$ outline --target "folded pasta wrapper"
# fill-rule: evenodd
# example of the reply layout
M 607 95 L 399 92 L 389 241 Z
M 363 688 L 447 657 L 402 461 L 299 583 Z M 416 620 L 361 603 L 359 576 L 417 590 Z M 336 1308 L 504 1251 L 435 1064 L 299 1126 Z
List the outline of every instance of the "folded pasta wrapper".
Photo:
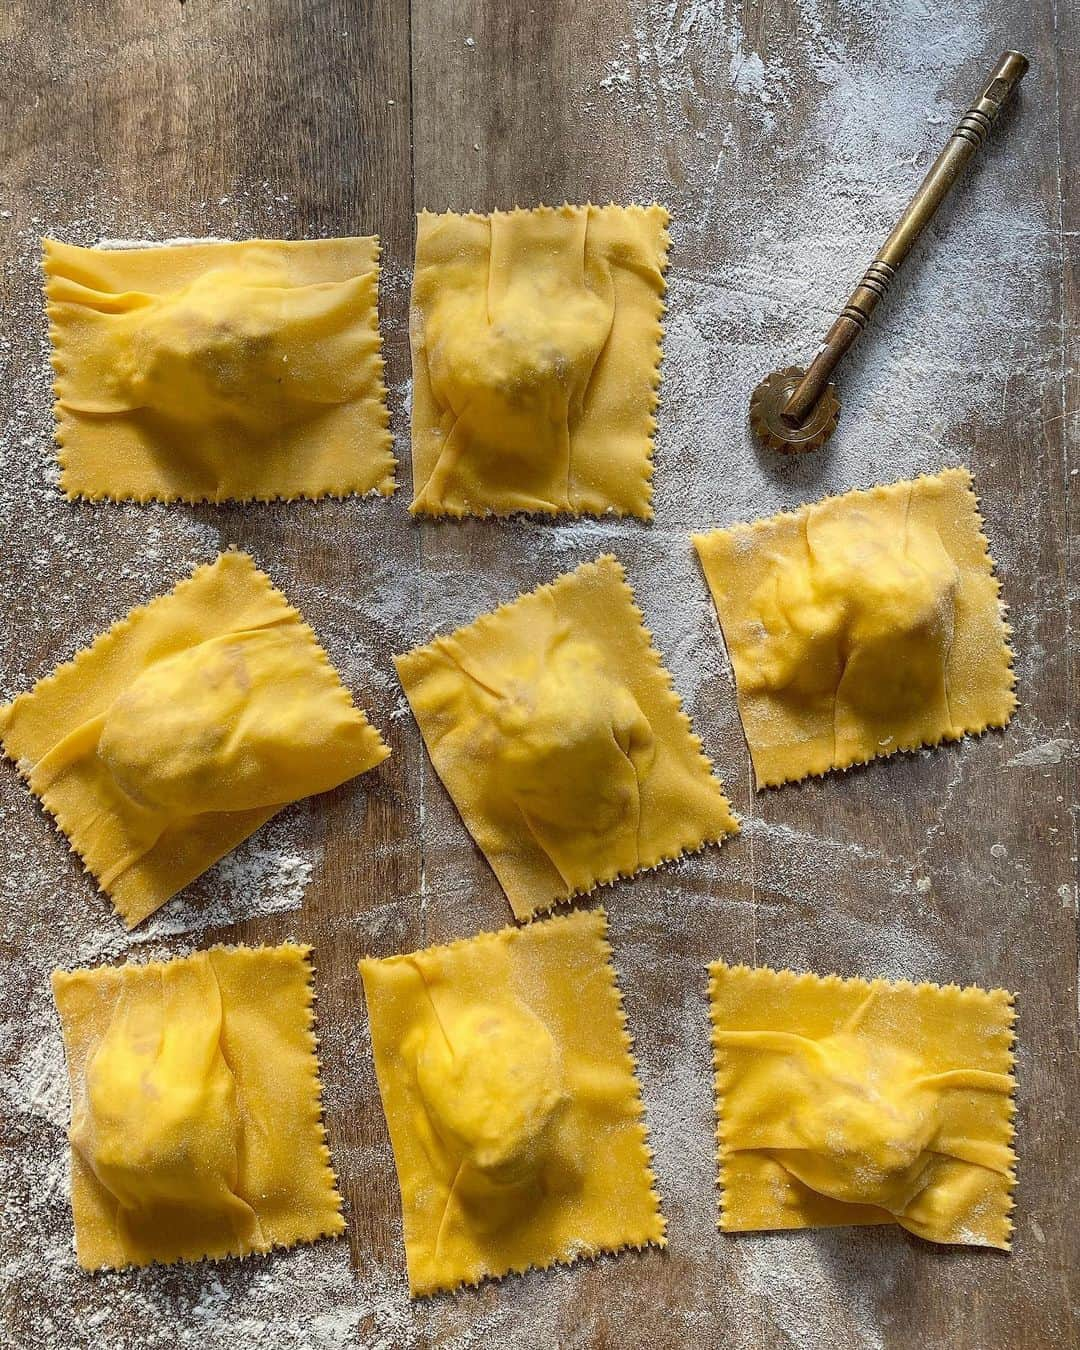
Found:
M 231 552 L 129 616 L 31 690 L 0 710 L 0 743 L 130 928 L 141 921 L 289 802 L 330 789 L 377 765 L 390 752 L 349 695 L 306 623 L 247 555 Z
M 793 512 L 693 536 L 734 669 L 739 711 L 760 789 L 1007 725 L 1017 705 L 1010 633 L 968 469 L 951 467 L 938 474 L 823 499 Z
M 437 772 L 504 889 L 516 917 L 523 919 L 620 877 L 651 868 L 737 832 L 738 823 L 664 668 L 618 560 L 607 554 L 479 618 L 467 626 L 395 658 L 398 673 Z
M 665 1234 L 630 1039 L 606 933 L 603 910 L 577 913 L 404 955 L 360 961 L 379 1088 L 392 1144 L 402 1200 L 405 1249 L 411 1293 L 416 1296 L 631 1247 L 664 1246 Z
M 378 316 L 379 242 L 373 236 L 343 239 L 210 241 L 125 249 L 84 248 L 45 239 L 44 264 L 55 386 L 61 488 L 71 497 L 173 501 L 267 500 L 393 492 L 395 466 L 385 392 Z
M 52 987 L 62 1026 L 72 1100 L 70 1137 L 73 1213 L 78 1263 L 91 1270 L 247 1255 L 341 1233 L 345 1225 L 323 1124 L 313 1008 L 311 948 L 287 944 L 272 948 L 219 947 L 172 960 L 52 973 Z
M 416 494 L 410 510 L 423 515 L 614 514 L 651 518 L 652 450 L 659 385 L 669 217 L 663 206 L 565 205 L 478 215 L 422 212 L 418 219 L 410 330 L 413 360 L 412 447 Z
M 716 963 L 709 968 L 717 1112 L 721 1229 L 732 1231 L 894 1223 L 932 1242 L 1010 1248 L 1015 1181 L 1014 1124 L 1014 1000 L 1006 991 L 823 976 Z

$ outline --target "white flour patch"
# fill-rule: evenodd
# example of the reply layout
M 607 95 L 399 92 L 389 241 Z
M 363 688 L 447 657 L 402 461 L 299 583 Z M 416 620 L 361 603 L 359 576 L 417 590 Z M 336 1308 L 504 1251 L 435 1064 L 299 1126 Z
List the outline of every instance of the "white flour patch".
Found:
M 234 242 L 230 239 L 216 236 L 193 237 L 179 236 L 160 240 L 144 239 L 126 239 L 104 238 L 97 240 L 95 246 L 107 250 L 131 250 L 204 244 Z
M 894 1235 L 861 1231 L 862 1242 L 856 1249 L 843 1232 L 820 1230 L 807 1233 L 768 1233 L 738 1240 L 740 1275 L 755 1303 L 768 1310 L 770 1322 L 793 1350 L 830 1343 L 838 1325 L 844 1326 L 847 1342 L 864 1350 L 877 1350 L 889 1344 L 878 1311 L 895 1291 L 898 1278 L 895 1263 L 889 1258 Z
M 1006 760 L 1007 767 L 1044 767 L 1058 764 L 1073 751 L 1073 742 L 1067 739 L 1055 738 L 1032 747 Z
M 290 830 L 274 821 L 236 848 L 182 894 L 174 898 L 129 936 L 131 942 L 153 942 L 181 934 L 198 933 L 236 923 L 248 918 L 299 909 L 311 877 L 316 854 L 299 852 L 286 841 Z

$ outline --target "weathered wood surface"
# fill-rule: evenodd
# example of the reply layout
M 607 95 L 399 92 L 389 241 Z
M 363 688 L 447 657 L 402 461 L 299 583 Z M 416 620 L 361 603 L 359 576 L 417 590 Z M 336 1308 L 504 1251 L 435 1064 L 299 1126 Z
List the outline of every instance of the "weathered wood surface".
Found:
M 402 1345 L 1045 1347 L 1076 1344 L 1078 1102 L 1075 769 L 1069 722 L 1076 686 L 1071 614 L 1077 490 L 1068 465 L 1080 401 L 1075 342 L 1078 284 L 1076 10 L 1055 0 L 965 3 L 941 19 L 905 4 L 884 17 L 842 0 L 797 5 L 465 0 L 48 3 L 10 0 L 1 13 L 6 133 L 0 176 L 5 379 L 3 519 L 4 697 L 27 687 L 119 615 L 229 544 L 250 549 L 309 618 L 395 752 L 375 776 L 286 813 L 281 838 L 315 866 L 301 906 L 155 940 L 133 954 L 297 936 L 315 944 L 328 1130 L 348 1208 L 350 1263 L 329 1243 L 304 1257 L 289 1297 L 264 1300 L 258 1281 L 285 1278 L 290 1258 L 97 1281 L 72 1274 L 62 1195 L 38 1203 L 64 1139 L 49 1083 L 32 1084 L 49 965 L 83 958 L 117 924 L 12 773 L 0 777 L 4 847 L 2 1051 L 17 1107 L 5 1112 L 4 1345 Z M 670 1220 L 670 1248 L 514 1280 L 407 1308 L 396 1183 L 370 1064 L 355 960 L 504 925 L 510 911 L 427 762 L 390 670 L 389 655 L 606 549 L 622 556 L 696 724 L 748 828 L 738 840 L 605 894 Z M 403 487 L 391 501 L 184 508 L 68 506 L 49 484 L 40 294 L 30 240 L 45 230 L 62 237 L 378 233 L 384 245 L 383 328 Z M 671 323 L 696 303 L 701 378 L 684 342 L 665 387 L 658 447 L 655 525 L 415 525 L 409 518 L 407 292 L 414 210 L 657 198 L 675 212 Z M 714 959 L 1003 986 L 1019 994 L 1019 1184 L 1015 1254 L 936 1249 L 890 1229 L 731 1239 L 716 1234 L 703 964 Z M 1016 631 L 1021 712 L 1006 733 L 756 797 L 715 630 L 686 531 L 959 460 L 972 465 Z M 842 376 L 847 419 L 826 455 L 797 467 L 763 462 L 728 409 L 749 397 L 744 353 L 760 345 L 763 372 L 809 351 L 948 126 L 911 117 L 913 162 L 851 163 L 851 124 L 886 115 L 895 95 L 864 79 L 828 137 L 822 112 L 844 69 L 890 71 L 883 33 L 928 48 L 902 71 L 910 99 L 960 111 L 991 58 L 1011 44 L 1033 57 L 1021 101 L 906 272 L 903 285 Z M 881 186 L 874 217 L 829 245 L 836 278 L 814 249 L 846 187 L 836 162 L 856 181 Z M 987 257 L 970 217 L 979 211 L 1031 226 L 1020 250 L 1014 228 Z M 920 371 L 906 329 L 942 351 L 941 326 L 955 336 L 955 362 Z M 967 397 L 981 378 L 994 397 Z M 933 415 L 916 394 L 936 390 Z M 119 939 L 101 957 L 130 954 Z

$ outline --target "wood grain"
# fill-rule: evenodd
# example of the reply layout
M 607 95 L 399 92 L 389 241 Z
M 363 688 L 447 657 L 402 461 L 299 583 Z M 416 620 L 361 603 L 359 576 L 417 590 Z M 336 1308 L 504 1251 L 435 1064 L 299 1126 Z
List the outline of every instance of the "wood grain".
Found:
M 1008 733 L 755 797 L 726 676 L 708 680 L 689 709 L 749 828 L 725 847 L 605 894 L 649 1111 L 704 1169 L 692 1204 L 672 1182 L 670 1248 L 430 1300 L 390 1337 L 363 1300 L 375 1267 L 403 1272 L 398 1193 L 370 1065 L 355 961 L 506 924 L 507 903 L 426 761 L 412 718 L 399 716 L 389 655 L 596 554 L 596 540 L 564 525 L 415 525 L 407 516 L 407 285 L 415 210 L 659 198 L 690 215 L 705 200 L 712 214 L 680 236 L 672 265 L 691 277 L 720 277 L 740 249 L 724 194 L 754 192 L 765 222 L 815 168 L 805 149 L 807 100 L 792 100 L 752 178 L 736 178 L 719 146 L 711 180 L 699 179 L 701 118 L 632 72 L 636 93 L 617 118 L 580 100 L 634 39 L 641 10 L 618 1 L 526 3 L 266 0 L 262 3 L 10 0 L 0 15 L 8 108 L 0 188 L 11 245 L 34 228 L 128 235 L 259 234 L 267 221 L 295 236 L 378 232 L 384 244 L 383 329 L 403 488 L 391 501 L 155 509 L 70 507 L 47 487 L 29 489 L 0 518 L 7 688 L 26 688 L 90 633 L 178 578 L 213 539 L 251 549 L 307 616 L 393 748 L 392 759 L 363 781 L 291 810 L 288 828 L 321 858 L 300 909 L 204 934 L 199 941 L 271 942 L 292 935 L 315 945 L 328 1128 L 348 1208 L 358 1345 L 453 1345 L 498 1313 L 504 1344 L 614 1347 L 705 1345 L 1035 1348 L 1080 1345 L 1074 1314 L 1078 1258 L 1077 1101 L 1076 759 L 1004 773 L 1016 748 L 1068 733 L 1076 695 L 1071 542 L 1078 534 L 1076 479 L 1070 473 L 1080 395 L 1075 335 L 1080 321 L 1080 118 L 1074 62 L 1080 18 L 1058 0 L 1001 0 L 987 57 L 1007 41 L 1033 56 L 1021 106 L 971 178 L 1015 174 L 1032 209 L 1053 224 L 1048 301 L 1038 315 L 1038 349 L 1010 373 L 1001 419 L 962 427 L 992 541 L 1023 541 L 1003 586 L 1019 632 L 1022 711 Z M 1020 1181 L 1015 1254 L 935 1249 L 893 1230 L 840 1230 L 789 1248 L 795 1270 L 814 1252 L 813 1316 L 800 1333 L 751 1275 L 755 1238 L 715 1234 L 703 965 L 714 958 L 870 975 L 851 936 L 904 909 L 915 953 L 929 947 L 946 977 L 1018 992 Z M 613 527 L 608 541 L 640 583 L 672 564 L 700 517 L 664 488 L 654 526 Z M 0 787 L 10 844 L 38 850 L 72 905 L 95 906 L 91 886 L 8 775 Z M 810 46 L 795 9 L 748 1 L 727 8 L 759 52 L 783 52 L 799 89 L 812 82 Z M 0 949 L 12 986 L 36 945 L 51 942 L 56 894 L 17 888 Z M 8 267 L 0 294 L 8 341 L 33 345 L 38 279 Z M 37 1346 L 43 1312 L 14 1284 L 2 1294 L 10 1345 Z M 760 154 L 761 123 L 731 101 L 731 144 L 742 165 Z M 824 33 L 859 43 L 853 7 L 830 0 L 815 7 Z M 918 304 L 919 255 L 886 323 L 933 321 Z M 104 1294 L 88 1280 L 74 1311 L 79 1343 Z M 869 376 L 875 350 L 867 339 L 843 375 L 850 389 Z M 685 470 L 666 456 L 662 421 L 656 472 L 670 484 Z M 814 340 L 822 315 L 792 316 L 802 347 Z M 15 1028 L 0 1046 L 9 1068 L 27 1051 Z M 980 72 L 964 68 L 951 88 L 959 108 Z M 119 1320 L 113 1341 L 138 1345 L 144 1329 Z M 660 608 L 646 615 L 664 645 L 669 622 Z M 802 860 L 799 838 L 836 846 Z M 11 1132 L 7 1163 L 34 1138 Z M 949 213 L 927 247 L 948 247 Z M 2 389 L 6 421 L 22 415 Z M 854 277 L 837 277 L 838 302 Z

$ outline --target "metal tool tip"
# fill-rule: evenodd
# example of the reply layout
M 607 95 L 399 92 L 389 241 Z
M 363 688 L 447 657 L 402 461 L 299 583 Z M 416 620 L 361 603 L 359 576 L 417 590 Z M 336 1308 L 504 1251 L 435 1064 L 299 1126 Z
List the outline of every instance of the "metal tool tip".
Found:
M 1011 48 L 1002 53 L 996 69 L 992 78 L 1003 78 L 1014 83 L 1019 81 L 1027 72 L 1030 67 L 1029 59 L 1022 53 Z
M 798 368 L 792 367 L 773 372 L 756 387 L 751 397 L 749 419 L 752 428 L 763 447 L 783 453 L 798 453 L 817 449 L 827 441 L 837 426 L 840 407 L 834 384 L 829 383 L 801 423 L 793 424 L 783 416 L 783 411 L 793 390 L 806 372 Z

